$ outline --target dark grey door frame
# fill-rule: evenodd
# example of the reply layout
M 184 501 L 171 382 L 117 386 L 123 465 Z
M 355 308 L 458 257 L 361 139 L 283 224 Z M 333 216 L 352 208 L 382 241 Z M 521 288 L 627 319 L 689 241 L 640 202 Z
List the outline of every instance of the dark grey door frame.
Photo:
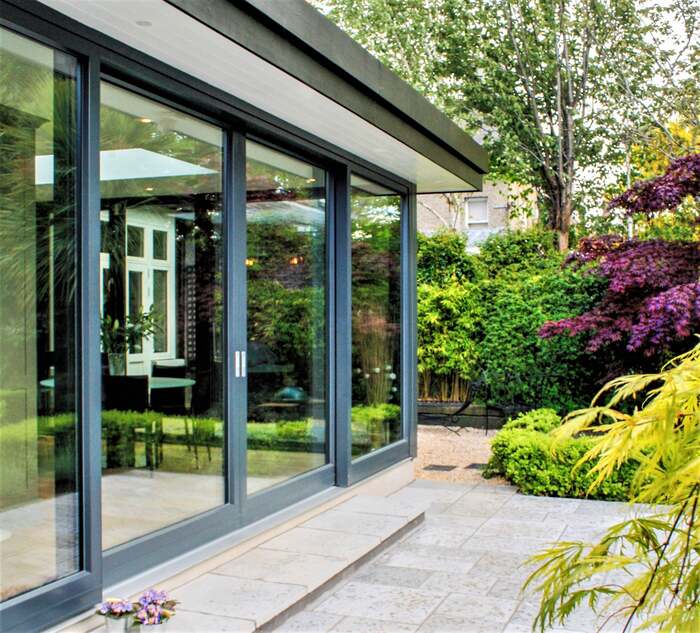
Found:
M 414 377 L 404 370 L 416 344 L 409 321 L 416 294 L 409 278 L 415 264 L 405 260 L 415 252 L 415 200 L 411 199 L 412 184 L 263 112 L 219 90 L 102 35 L 33 0 L 0 0 L 0 24 L 79 58 L 78 95 L 79 101 L 78 160 L 80 319 L 81 346 L 78 351 L 80 382 L 82 571 L 0 603 L 0 631 L 41 629 L 93 606 L 101 598 L 102 588 L 214 539 L 332 485 L 347 486 L 409 455 L 416 447 L 410 436 L 415 412 L 412 402 Z M 225 253 L 226 444 L 226 504 L 210 511 L 103 553 L 101 534 L 101 396 L 99 301 L 100 201 L 99 148 L 100 81 L 104 72 L 110 78 L 222 127 L 226 132 L 223 188 Z M 324 168 L 328 174 L 328 232 L 327 245 L 328 271 L 328 464 L 257 495 L 246 497 L 246 380 L 234 378 L 232 349 L 246 349 L 245 254 L 246 250 L 245 135 L 265 141 Z M 350 423 L 351 387 L 349 334 L 351 322 L 350 271 L 350 208 L 349 187 L 351 171 L 403 193 L 402 245 L 402 383 L 404 439 L 351 464 Z

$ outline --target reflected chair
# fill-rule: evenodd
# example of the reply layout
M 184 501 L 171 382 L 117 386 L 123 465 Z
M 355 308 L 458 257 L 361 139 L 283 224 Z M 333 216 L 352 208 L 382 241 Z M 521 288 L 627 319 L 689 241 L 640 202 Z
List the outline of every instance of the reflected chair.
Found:
M 187 415 L 186 390 L 185 386 L 176 388 L 160 389 L 151 389 L 150 407 L 152 410 L 173 415 Z M 171 364 L 166 361 L 162 362 L 155 361 L 152 367 L 152 377 L 179 378 L 185 378 L 187 373 L 187 368 L 185 364 L 177 365 Z
M 110 410 L 144 412 L 148 411 L 149 397 L 149 379 L 148 375 L 126 376 L 112 376 L 108 375 L 103 377 L 104 407 Z M 158 457 L 157 447 L 161 433 L 159 428 L 154 428 L 149 422 L 142 426 L 122 430 L 133 434 L 133 439 L 136 440 L 139 434 L 143 437 L 147 469 L 152 470 L 157 467 Z
M 149 379 L 147 375 L 134 376 L 108 376 L 103 376 L 104 404 L 106 409 L 111 409 L 127 411 L 135 411 L 142 412 L 148 410 L 149 399 L 148 395 L 149 383 Z

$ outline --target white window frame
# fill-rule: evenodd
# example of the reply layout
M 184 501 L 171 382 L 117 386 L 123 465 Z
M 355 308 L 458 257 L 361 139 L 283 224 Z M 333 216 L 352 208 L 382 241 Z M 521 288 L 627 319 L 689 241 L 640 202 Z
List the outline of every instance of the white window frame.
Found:
M 127 227 L 131 226 L 144 229 L 144 248 L 143 257 L 126 256 L 126 297 L 128 298 L 129 271 L 144 272 L 142 295 L 142 311 L 150 310 L 154 301 L 154 270 L 166 271 L 168 275 L 167 290 L 167 349 L 163 352 L 153 352 L 153 337 L 149 337 L 144 340 L 141 353 L 127 353 L 127 375 L 150 375 L 153 362 L 160 360 L 170 360 L 176 358 L 177 315 L 176 296 L 175 235 L 175 220 L 170 216 L 146 209 L 127 209 Z M 155 259 L 153 249 L 153 230 L 165 231 L 167 238 L 167 260 Z M 100 287 L 100 311 L 104 302 L 103 294 L 104 288 L 103 277 L 109 267 L 109 253 L 100 253 L 101 280 Z M 101 210 L 101 221 L 107 221 L 109 213 Z
M 489 206 L 488 197 L 484 196 L 480 196 L 478 197 L 470 197 L 466 199 L 466 218 L 468 227 L 476 226 L 481 227 L 489 225 Z M 472 202 L 483 202 L 485 207 L 485 215 L 483 220 L 472 220 L 470 207 Z

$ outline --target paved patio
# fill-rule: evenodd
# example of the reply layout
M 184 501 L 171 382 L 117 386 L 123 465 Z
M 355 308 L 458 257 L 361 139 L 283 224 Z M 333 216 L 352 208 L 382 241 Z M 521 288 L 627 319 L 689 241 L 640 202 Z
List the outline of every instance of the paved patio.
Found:
M 528 572 L 521 563 L 553 540 L 595 538 L 606 526 L 617 521 L 629 511 L 623 503 L 531 497 L 517 494 L 514 487 L 484 481 L 467 485 L 423 480 L 417 481 L 388 498 L 413 506 L 422 504 L 427 508 L 425 521 L 408 535 L 323 594 L 275 630 L 279 633 L 400 633 L 419 632 L 446 633 L 499 632 L 510 633 L 529 632 L 537 607 L 536 597 L 519 593 Z M 601 626 L 594 613 L 585 610 L 575 613 L 564 628 L 554 629 L 557 633 L 591 633 Z M 603 630 L 616 632 L 621 626 L 608 623 Z

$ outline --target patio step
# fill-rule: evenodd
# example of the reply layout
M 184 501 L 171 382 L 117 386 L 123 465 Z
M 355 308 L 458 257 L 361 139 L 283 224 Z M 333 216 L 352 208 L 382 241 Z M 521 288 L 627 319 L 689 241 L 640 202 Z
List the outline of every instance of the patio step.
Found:
M 168 625 L 168 633 L 191 633 L 195 631 L 248 633 L 272 630 L 352 572 L 360 565 L 376 555 L 423 521 L 425 505 L 411 498 L 358 495 L 266 541 L 240 555 L 173 589 L 170 594 L 180 602 L 177 614 Z

